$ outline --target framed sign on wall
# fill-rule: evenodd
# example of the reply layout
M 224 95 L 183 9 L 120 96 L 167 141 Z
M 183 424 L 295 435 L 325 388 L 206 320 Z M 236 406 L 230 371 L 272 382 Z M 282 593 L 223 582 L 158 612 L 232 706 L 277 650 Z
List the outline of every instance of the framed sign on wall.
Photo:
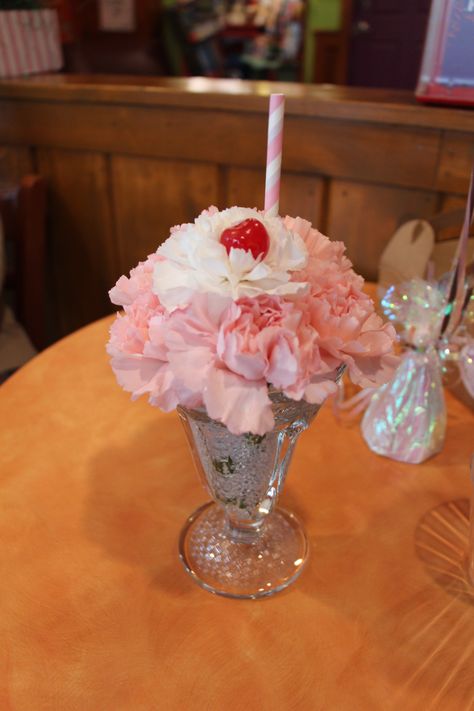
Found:
M 113 32 L 135 32 L 135 0 L 99 0 L 99 30 Z
M 416 92 L 417 98 L 422 101 L 470 105 L 474 105 L 474 0 L 433 0 L 429 20 L 420 74 Z

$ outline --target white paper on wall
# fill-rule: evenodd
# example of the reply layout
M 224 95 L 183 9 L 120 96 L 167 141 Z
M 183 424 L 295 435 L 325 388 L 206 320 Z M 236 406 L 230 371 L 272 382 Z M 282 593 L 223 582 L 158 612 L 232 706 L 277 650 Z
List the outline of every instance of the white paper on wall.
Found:
M 113 32 L 131 32 L 135 30 L 135 13 L 134 0 L 99 0 L 99 26 L 101 30 Z

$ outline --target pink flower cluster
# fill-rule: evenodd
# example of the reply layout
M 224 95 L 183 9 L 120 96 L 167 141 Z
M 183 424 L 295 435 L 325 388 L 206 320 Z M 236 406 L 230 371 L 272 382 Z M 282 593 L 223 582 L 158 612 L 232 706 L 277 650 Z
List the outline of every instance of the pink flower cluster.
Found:
M 362 290 L 364 280 L 355 274 L 349 260 L 345 257 L 343 244 L 331 241 L 302 219 L 286 217 L 284 223 L 287 229 L 300 235 L 309 251 L 306 269 L 292 273 L 292 280 L 310 283 L 306 294 L 282 296 L 263 294 L 236 300 L 214 293 L 196 293 L 189 304 L 168 313 L 152 290 L 154 264 L 164 258 L 155 253 L 131 271 L 129 278 L 122 276 L 110 293 L 111 302 L 124 308 L 112 325 L 107 348 L 118 383 L 135 398 L 147 393 L 151 404 L 168 411 L 180 404 L 190 408 L 205 407 L 209 416 L 222 422 L 236 435 L 246 432 L 261 435 L 270 430 L 274 423 L 268 391 L 269 384 L 291 398 L 319 404 L 336 390 L 335 372 L 342 364 L 346 365 L 351 379 L 362 386 L 380 385 L 390 378 L 394 362 L 392 347 L 395 336 L 393 326 L 384 323 L 375 313 L 372 301 Z

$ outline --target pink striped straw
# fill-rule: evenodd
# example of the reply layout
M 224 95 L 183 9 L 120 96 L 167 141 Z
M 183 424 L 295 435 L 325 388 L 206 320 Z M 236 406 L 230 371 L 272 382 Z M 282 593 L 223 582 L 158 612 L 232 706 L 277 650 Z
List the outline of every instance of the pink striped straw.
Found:
M 265 201 L 264 210 L 271 216 L 277 216 L 279 209 L 280 180 L 281 170 L 284 106 L 285 100 L 283 94 L 271 94 L 269 105 L 268 132 L 265 189 Z

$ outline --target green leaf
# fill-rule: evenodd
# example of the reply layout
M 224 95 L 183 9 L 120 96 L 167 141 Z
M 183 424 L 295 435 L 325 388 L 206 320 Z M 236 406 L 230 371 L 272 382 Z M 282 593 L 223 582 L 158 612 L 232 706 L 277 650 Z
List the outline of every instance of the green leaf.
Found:
M 264 440 L 265 436 L 266 435 L 256 435 L 251 433 L 247 433 L 244 435 L 248 442 L 254 445 L 258 445 Z
M 219 459 L 213 459 L 212 462 L 215 470 L 223 476 L 229 476 L 234 473 L 235 469 L 234 463 L 231 457 L 229 455 L 228 457 Z

